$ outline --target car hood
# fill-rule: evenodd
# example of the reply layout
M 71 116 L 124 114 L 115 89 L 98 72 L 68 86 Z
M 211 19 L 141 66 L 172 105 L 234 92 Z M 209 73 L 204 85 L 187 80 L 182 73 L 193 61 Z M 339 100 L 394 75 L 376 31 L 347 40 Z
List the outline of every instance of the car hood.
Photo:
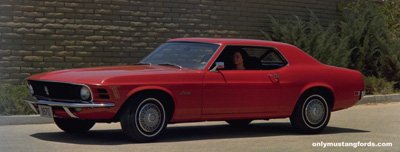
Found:
M 116 66 L 104 67 L 86 68 L 74 69 L 62 70 L 33 75 L 26 79 L 31 80 L 46 81 L 63 82 L 83 84 L 91 84 L 96 85 L 103 84 L 109 82 L 118 82 L 118 80 L 124 80 L 122 79 L 128 80 L 133 76 L 136 78 L 145 78 L 151 75 L 162 75 L 169 74 L 186 73 L 190 71 L 192 72 L 196 70 L 186 69 L 180 69 L 175 67 L 152 65 L 133 65 L 131 66 Z

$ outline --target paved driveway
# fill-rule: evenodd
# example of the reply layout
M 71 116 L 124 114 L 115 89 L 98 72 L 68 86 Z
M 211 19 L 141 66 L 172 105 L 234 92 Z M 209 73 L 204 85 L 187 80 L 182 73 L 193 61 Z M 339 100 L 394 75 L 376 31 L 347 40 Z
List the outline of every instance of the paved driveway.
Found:
M 326 129 L 322 134 L 314 135 L 303 135 L 295 133 L 290 126 L 288 119 L 280 119 L 269 121 L 256 121 L 246 128 L 233 128 L 222 122 L 211 122 L 179 124 L 169 125 L 166 133 L 158 142 L 139 144 L 129 142 L 120 131 L 120 127 L 118 123 L 110 124 L 97 124 L 89 133 L 82 135 L 71 135 L 61 132 L 56 126 L 52 124 L 0 126 L 0 152 L 13 151 L 67 151 L 80 152 L 103 151 L 107 152 L 116 151 L 140 151 L 144 152 L 155 151 L 160 152 L 165 151 L 169 152 L 180 151 L 205 151 L 209 152 L 218 151 L 224 152 L 271 151 L 352 151 L 400 151 L 400 103 L 387 103 L 389 104 L 367 105 L 361 105 L 353 107 L 349 109 L 333 113 L 330 123 Z M 313 144 L 321 143 L 321 141 L 325 143 L 332 142 L 387 142 L 392 143 L 393 147 L 328 147 L 324 148 L 320 147 L 312 147 Z

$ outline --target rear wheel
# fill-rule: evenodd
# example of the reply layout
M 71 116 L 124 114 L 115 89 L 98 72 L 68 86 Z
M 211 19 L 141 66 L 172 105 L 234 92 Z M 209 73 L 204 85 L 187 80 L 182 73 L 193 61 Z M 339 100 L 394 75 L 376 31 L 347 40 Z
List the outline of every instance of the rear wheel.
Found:
M 54 118 L 54 122 L 55 122 L 57 126 L 65 132 L 70 133 L 82 133 L 86 132 L 92 128 L 95 124 L 95 122 L 94 121 L 90 121 L 77 119 L 57 118 Z
M 320 93 L 310 93 L 301 97 L 295 108 L 290 120 L 293 127 L 300 132 L 309 134 L 318 133 L 322 131 L 326 127 L 328 123 L 330 118 L 331 110 L 327 101 L 326 97 L 324 96 Z
M 230 125 L 236 127 L 243 127 L 249 125 L 252 120 L 227 120 L 226 122 Z
M 124 133 L 135 142 L 148 142 L 157 139 L 158 136 L 163 133 L 167 125 L 166 115 L 166 111 L 162 103 L 162 99 L 160 97 L 148 96 L 141 96 L 134 99 L 128 103 L 123 110 L 121 117 L 121 126 Z

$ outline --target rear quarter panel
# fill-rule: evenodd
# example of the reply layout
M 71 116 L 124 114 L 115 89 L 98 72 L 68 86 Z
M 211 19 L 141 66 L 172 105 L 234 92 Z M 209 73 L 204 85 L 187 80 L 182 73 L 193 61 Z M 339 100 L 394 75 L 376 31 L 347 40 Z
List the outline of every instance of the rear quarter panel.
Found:
M 353 70 L 320 64 L 315 65 L 292 65 L 288 67 L 282 71 L 281 76 L 280 82 L 282 89 L 282 106 L 287 106 L 282 108 L 289 116 L 292 112 L 301 95 L 309 89 L 316 87 L 324 87 L 332 91 L 334 98 L 334 104 L 332 110 L 334 111 L 350 107 L 354 105 L 359 99 L 359 96 L 354 95 L 354 91 L 360 91 L 364 90 L 364 84 L 363 77 L 360 72 Z
M 359 101 L 360 97 L 358 94 L 354 94 L 358 91 L 363 91 L 364 89 L 364 83 L 363 76 L 359 71 L 342 68 L 332 66 L 324 65 L 322 66 L 325 68 L 321 68 L 323 79 L 325 81 L 331 85 L 333 89 L 333 92 L 335 97 L 334 106 L 332 110 L 334 111 L 347 108 L 352 106 L 354 105 Z
M 332 110 L 334 111 L 347 108 L 353 105 L 359 100 L 359 96 L 355 96 L 353 92 L 364 90 L 364 83 L 362 74 L 358 71 L 342 68 L 326 65 L 321 63 L 300 49 L 292 45 L 277 45 L 276 47 L 288 61 L 289 65 L 283 68 L 280 72 L 280 84 L 282 89 L 281 108 L 286 117 L 291 114 L 298 100 L 303 93 L 309 89 L 315 87 L 324 87 L 329 89 L 333 92 L 334 98 L 334 104 Z

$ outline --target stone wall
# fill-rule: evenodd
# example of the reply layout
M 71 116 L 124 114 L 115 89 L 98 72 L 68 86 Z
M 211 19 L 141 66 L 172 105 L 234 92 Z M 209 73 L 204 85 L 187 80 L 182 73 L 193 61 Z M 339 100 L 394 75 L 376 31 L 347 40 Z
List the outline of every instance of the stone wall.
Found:
M 179 37 L 226 37 L 249 38 L 263 38 L 260 29 L 268 30 L 269 15 L 281 18 L 297 15 L 303 17 L 308 15 L 308 9 L 314 11 L 321 19 L 322 23 L 326 24 L 338 17 L 337 5 L 339 0 L 233 0 L 138 0 L 134 1 L 124 0 L 60 0 L 56 1 L 44 0 L 0 0 L 0 84 L 9 83 L 18 83 L 31 74 L 60 69 L 82 67 L 128 64 L 132 64 L 137 62 L 157 46 L 168 39 Z

